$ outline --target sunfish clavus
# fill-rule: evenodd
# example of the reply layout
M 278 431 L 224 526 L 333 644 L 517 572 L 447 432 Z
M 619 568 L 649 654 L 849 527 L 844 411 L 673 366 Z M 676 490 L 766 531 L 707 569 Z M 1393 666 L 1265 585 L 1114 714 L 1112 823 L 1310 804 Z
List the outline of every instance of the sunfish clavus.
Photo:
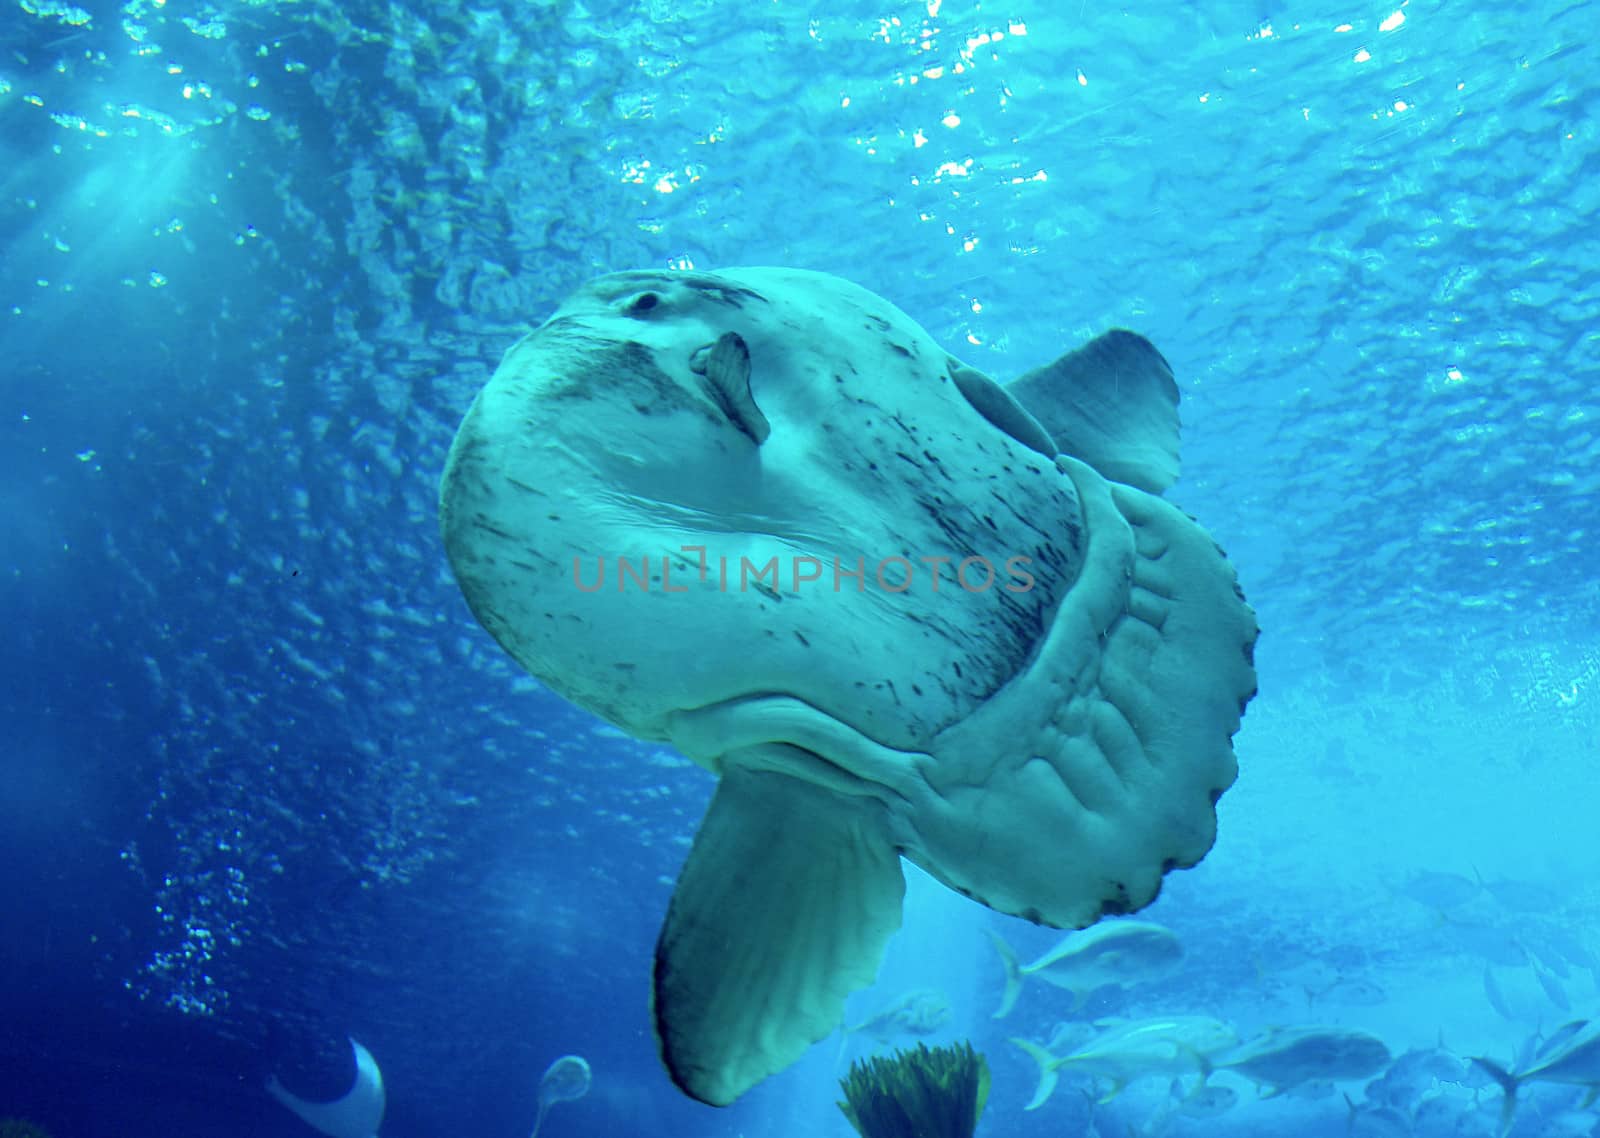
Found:
M 825 273 L 738 268 L 722 272 L 624 272 L 593 280 L 509 351 L 460 424 L 442 481 L 441 526 L 450 562 L 473 614 L 509 653 L 550 688 L 640 739 L 670 744 L 721 778 L 681 874 L 657 945 L 652 1002 L 662 1056 L 675 1083 L 700 1101 L 725 1105 L 837 1028 L 847 994 L 870 983 L 902 908 L 901 856 L 992 909 L 1065 928 L 1148 905 L 1168 870 L 1198 863 L 1215 840 L 1215 802 L 1237 774 L 1231 739 L 1254 688 L 1255 621 L 1220 550 L 1200 526 L 1159 496 L 1178 476 L 1177 388 L 1165 359 L 1141 336 L 1116 330 L 1004 386 L 952 357 L 904 313 L 873 293 Z

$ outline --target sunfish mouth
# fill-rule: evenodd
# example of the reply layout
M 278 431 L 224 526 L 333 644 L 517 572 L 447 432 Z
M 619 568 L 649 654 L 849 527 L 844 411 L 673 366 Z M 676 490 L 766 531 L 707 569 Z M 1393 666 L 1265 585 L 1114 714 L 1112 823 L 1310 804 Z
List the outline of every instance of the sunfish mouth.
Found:
M 674 748 L 719 775 L 725 774 L 730 758 L 748 769 L 772 771 L 800 778 L 845 796 L 875 799 L 890 808 L 910 807 L 929 794 L 928 785 L 918 765 L 931 759 L 927 754 L 890 747 L 875 740 L 840 719 L 793 696 L 767 693 L 744 696 L 673 714 L 669 719 L 669 738 Z

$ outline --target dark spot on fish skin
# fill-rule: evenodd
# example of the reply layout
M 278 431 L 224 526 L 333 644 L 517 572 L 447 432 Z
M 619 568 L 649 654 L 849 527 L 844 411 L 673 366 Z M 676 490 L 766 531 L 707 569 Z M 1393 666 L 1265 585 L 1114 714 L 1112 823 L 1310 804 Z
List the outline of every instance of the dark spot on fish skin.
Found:
M 811 643 L 797 630 L 793 632 L 794 637 L 800 642 L 802 646 L 809 648 Z
M 1109 916 L 1116 916 L 1125 915 L 1131 911 L 1131 907 L 1125 896 L 1113 899 L 1107 899 L 1102 902 L 1097 919 Z
M 903 357 L 910 358 L 914 355 L 910 350 L 899 344 L 890 344 L 892 350 Z

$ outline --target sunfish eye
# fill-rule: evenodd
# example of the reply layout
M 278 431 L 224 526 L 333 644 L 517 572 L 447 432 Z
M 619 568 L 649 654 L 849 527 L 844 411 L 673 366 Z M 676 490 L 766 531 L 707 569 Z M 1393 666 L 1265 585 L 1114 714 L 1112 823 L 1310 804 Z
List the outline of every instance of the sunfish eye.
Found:
M 624 310 L 625 314 L 631 316 L 642 316 L 652 311 L 659 305 L 661 298 L 657 292 L 647 291 L 640 294 L 627 304 Z

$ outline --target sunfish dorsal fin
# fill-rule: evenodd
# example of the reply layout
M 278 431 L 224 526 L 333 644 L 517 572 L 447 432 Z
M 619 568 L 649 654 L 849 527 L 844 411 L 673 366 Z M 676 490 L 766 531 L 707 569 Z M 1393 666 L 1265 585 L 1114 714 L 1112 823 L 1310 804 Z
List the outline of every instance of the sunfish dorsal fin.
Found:
M 1105 477 L 1159 495 L 1176 480 L 1179 470 L 1178 390 L 1171 367 L 1150 342 L 1136 333 L 1114 328 L 1046 366 L 1032 370 L 1007 385 L 1007 392 L 1026 408 L 1064 453 L 1091 465 Z

